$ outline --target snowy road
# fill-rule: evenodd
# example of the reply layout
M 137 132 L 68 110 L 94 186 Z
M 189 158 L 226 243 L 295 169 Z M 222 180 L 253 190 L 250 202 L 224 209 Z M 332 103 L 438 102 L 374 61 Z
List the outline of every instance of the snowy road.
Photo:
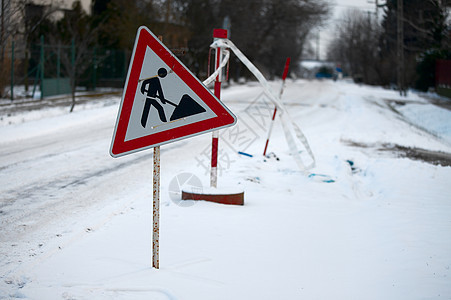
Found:
M 412 93 L 406 100 L 392 91 L 340 82 L 299 80 L 288 82 L 283 98 L 293 118 L 304 132 L 316 157 L 317 165 L 310 178 L 303 175 L 292 161 L 279 123 L 275 128 L 269 149 L 277 154 L 281 161 L 261 158 L 272 106 L 260 95 L 261 89 L 255 84 L 231 86 L 223 91 L 224 102 L 240 119 L 236 126 L 221 132 L 220 172 L 219 185 L 242 186 L 246 192 L 244 207 L 229 207 L 203 202 L 187 207 L 177 205 L 170 200 L 168 188 L 172 177 L 184 172 L 193 173 L 207 186 L 210 135 L 205 135 L 162 146 L 162 212 L 161 271 L 150 270 L 150 254 L 152 151 L 145 151 L 114 160 L 108 153 L 120 97 L 114 97 L 81 105 L 71 114 L 63 107 L 3 115 L 0 124 L 0 246 L 0 298 L 59 299 L 434 299 L 451 299 L 451 208 L 450 193 L 451 167 L 428 163 L 403 154 L 402 149 L 419 149 L 441 154 L 446 162 L 451 152 L 451 113 Z M 253 158 L 237 155 L 238 150 L 253 154 Z M 322 174 L 335 181 L 331 183 L 322 182 Z

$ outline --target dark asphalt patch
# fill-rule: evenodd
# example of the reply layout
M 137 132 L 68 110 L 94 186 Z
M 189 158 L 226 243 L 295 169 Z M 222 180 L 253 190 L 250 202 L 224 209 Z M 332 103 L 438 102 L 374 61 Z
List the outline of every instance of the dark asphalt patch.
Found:
M 421 161 L 435 165 L 447 166 L 451 166 L 451 153 L 448 153 L 439 151 L 435 151 L 414 147 L 408 147 L 395 144 L 386 143 L 380 144 L 367 144 L 359 142 L 347 140 L 341 141 L 349 146 L 370 149 L 374 149 L 380 152 L 391 153 L 399 157 L 403 157 L 408 158 L 413 160 L 417 160 Z

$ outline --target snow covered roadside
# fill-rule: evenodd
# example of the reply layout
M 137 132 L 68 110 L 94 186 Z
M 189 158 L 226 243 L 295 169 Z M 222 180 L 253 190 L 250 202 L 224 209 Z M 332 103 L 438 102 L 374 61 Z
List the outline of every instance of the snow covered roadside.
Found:
M 447 119 L 449 119 L 449 110 L 435 106 L 429 105 L 424 106 L 424 104 L 411 104 L 406 106 L 404 105 L 398 109 L 407 120 L 441 138 L 451 146 L 451 133 L 450 122 L 446 122 Z
M 275 129 L 269 148 L 281 160 L 261 158 L 272 106 L 263 101 L 257 85 L 233 86 L 223 91 L 224 101 L 241 120 L 236 126 L 221 133 L 220 186 L 242 186 L 245 191 L 245 206 L 237 207 L 200 202 L 190 206 L 180 206 L 169 200 L 169 183 L 174 176 L 183 172 L 193 173 L 207 186 L 209 134 L 162 147 L 162 196 L 160 256 L 161 270 L 151 270 L 151 152 L 145 152 L 118 159 L 109 158 L 108 151 L 117 105 L 84 107 L 71 115 L 54 113 L 49 117 L 36 117 L 32 120 L 0 127 L 2 154 L 0 158 L 1 206 L 1 223 L 0 298 L 57 299 L 410 299 L 451 299 L 451 213 L 450 188 L 451 168 L 398 157 L 397 153 L 378 150 L 382 145 L 391 144 L 451 153 L 450 145 L 409 123 L 416 122 L 409 109 L 432 111 L 434 107 L 415 95 L 411 95 L 401 111 L 409 120 L 391 110 L 386 100 L 398 99 L 396 92 L 339 82 L 322 81 L 289 81 L 283 99 L 307 137 L 318 162 L 311 178 L 303 176 L 291 159 L 279 124 Z M 427 123 L 430 127 L 451 122 L 450 112 L 446 115 L 432 115 Z M 319 175 L 326 175 L 336 182 L 324 183 Z M 237 151 L 249 152 L 253 157 L 238 155 Z

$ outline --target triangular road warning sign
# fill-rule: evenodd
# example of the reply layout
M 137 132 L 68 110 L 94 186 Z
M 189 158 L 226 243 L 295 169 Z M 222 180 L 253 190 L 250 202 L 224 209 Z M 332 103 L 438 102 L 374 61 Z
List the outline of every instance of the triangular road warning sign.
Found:
M 116 123 L 110 153 L 114 157 L 120 156 L 222 128 L 230 126 L 236 123 L 236 118 L 229 109 L 212 94 L 210 90 L 201 83 L 161 42 L 148 28 L 142 26 L 138 30 Z

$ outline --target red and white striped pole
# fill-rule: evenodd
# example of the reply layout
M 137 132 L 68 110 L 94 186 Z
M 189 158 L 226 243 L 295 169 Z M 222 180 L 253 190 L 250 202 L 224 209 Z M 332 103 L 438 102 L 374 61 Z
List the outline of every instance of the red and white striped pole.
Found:
M 218 150 L 219 134 L 217 130 L 212 133 L 212 150 L 211 161 L 210 186 L 217 188 L 217 178 L 218 156 Z M 221 85 L 222 79 L 222 70 L 217 76 L 215 80 L 214 91 L 214 95 L 220 100 Z M 214 29 L 213 34 L 213 39 L 223 39 L 227 38 L 227 30 L 223 29 Z M 218 69 L 222 60 L 222 49 L 219 47 L 215 49 L 215 70 Z
M 273 114 L 268 133 L 268 136 L 265 145 L 263 155 L 266 156 L 266 153 L 269 142 L 271 136 L 274 123 L 277 111 L 277 105 L 274 109 L 274 110 Z M 286 61 L 282 78 L 282 83 L 279 95 L 279 98 L 280 100 L 283 93 L 285 84 L 285 82 L 288 72 L 290 62 L 290 58 L 288 57 Z

